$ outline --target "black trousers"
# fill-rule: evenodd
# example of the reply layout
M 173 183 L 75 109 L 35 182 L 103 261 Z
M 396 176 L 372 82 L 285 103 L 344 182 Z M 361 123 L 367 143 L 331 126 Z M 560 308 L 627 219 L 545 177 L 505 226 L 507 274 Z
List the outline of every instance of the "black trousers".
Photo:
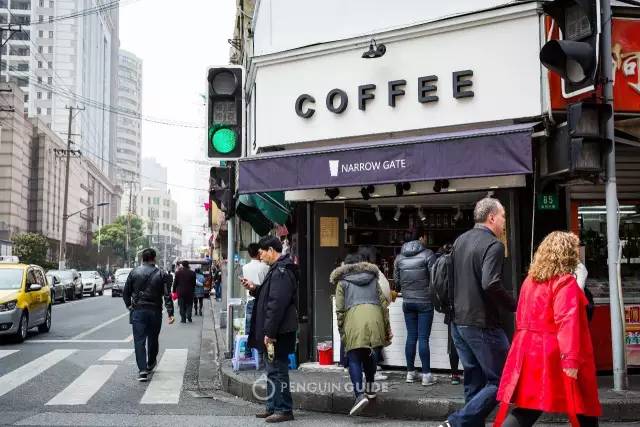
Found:
M 189 320 L 193 319 L 192 318 L 193 297 L 184 298 L 183 296 L 178 299 L 179 310 L 180 310 L 181 321 Z
M 534 425 L 543 412 L 542 411 L 519 408 L 513 408 L 501 427 L 529 427 Z M 598 418 L 578 414 L 577 417 L 581 427 L 598 427 Z
M 456 348 L 453 342 L 451 331 L 451 322 L 448 325 L 448 352 L 451 370 L 451 374 L 458 375 L 460 374 L 459 367 L 459 356 Z
M 136 361 L 139 371 L 146 371 L 149 365 L 155 364 L 159 348 L 158 338 L 161 330 L 162 320 L 162 312 L 160 312 L 144 309 L 136 309 L 131 314 L 131 320 L 134 342 Z
M 198 309 L 200 313 L 202 313 L 203 301 L 204 297 L 194 297 L 193 302 L 194 309 L 197 315 L 198 311 Z M 199 305 L 199 309 L 198 308 Z

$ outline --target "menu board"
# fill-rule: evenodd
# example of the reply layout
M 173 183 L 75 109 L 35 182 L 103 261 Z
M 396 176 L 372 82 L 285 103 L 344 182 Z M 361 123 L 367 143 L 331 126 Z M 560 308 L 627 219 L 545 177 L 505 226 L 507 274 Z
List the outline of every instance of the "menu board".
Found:
M 339 217 L 320 217 L 320 247 L 339 247 Z
M 640 305 L 625 305 L 625 342 L 627 358 L 627 366 L 640 366 Z

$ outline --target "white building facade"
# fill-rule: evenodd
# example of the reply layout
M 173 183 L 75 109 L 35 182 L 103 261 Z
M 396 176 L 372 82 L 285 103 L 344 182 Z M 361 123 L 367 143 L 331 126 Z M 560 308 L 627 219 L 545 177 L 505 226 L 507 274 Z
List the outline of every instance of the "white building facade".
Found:
M 180 255 L 180 247 L 182 243 L 182 229 L 178 222 L 178 212 L 177 203 L 173 200 L 169 191 L 165 191 L 155 188 L 145 187 L 138 194 L 136 204 L 137 207 L 136 214 L 145 220 L 145 236 L 147 236 L 148 244 L 156 249 L 158 253 L 158 260 L 165 260 L 169 263 L 176 257 Z
M 119 55 L 118 80 L 118 105 L 120 109 L 131 114 L 122 114 L 117 117 L 116 144 L 116 162 L 119 168 L 116 172 L 117 181 L 124 189 L 130 186 L 140 190 L 141 180 L 140 176 L 142 168 L 141 157 L 141 121 L 139 117 L 142 111 L 142 60 L 133 54 L 121 49 Z

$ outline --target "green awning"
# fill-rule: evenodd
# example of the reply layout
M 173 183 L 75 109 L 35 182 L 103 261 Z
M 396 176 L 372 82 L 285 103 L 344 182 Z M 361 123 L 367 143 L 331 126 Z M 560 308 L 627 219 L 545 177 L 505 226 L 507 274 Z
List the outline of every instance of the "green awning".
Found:
M 273 222 L 269 219 L 256 207 L 252 198 L 248 195 L 240 195 L 238 201 L 236 208 L 236 213 L 240 219 L 249 223 L 255 232 L 260 236 L 265 236 L 272 230 L 274 226 Z
M 280 225 L 285 225 L 288 219 L 291 209 L 289 204 L 285 199 L 284 191 L 276 191 L 274 192 L 263 192 L 251 194 L 255 207 L 259 209 L 264 215 L 274 223 Z

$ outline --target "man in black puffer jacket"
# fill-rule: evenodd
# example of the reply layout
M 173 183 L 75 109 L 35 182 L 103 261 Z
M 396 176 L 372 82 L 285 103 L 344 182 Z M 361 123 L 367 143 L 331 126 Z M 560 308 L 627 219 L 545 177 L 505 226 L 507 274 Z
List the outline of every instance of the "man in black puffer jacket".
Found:
M 148 375 L 156 366 L 159 347 L 158 339 L 161 328 L 163 300 L 169 319 L 169 325 L 174 322 L 174 311 L 173 302 L 170 295 L 171 281 L 171 276 L 155 267 L 156 251 L 148 247 L 142 253 L 143 264 L 130 272 L 123 291 L 123 299 L 127 308 L 130 312 L 130 321 L 133 330 L 136 359 L 139 370 L 138 380 L 142 382 L 147 381 Z M 146 347 L 148 340 L 148 360 Z

